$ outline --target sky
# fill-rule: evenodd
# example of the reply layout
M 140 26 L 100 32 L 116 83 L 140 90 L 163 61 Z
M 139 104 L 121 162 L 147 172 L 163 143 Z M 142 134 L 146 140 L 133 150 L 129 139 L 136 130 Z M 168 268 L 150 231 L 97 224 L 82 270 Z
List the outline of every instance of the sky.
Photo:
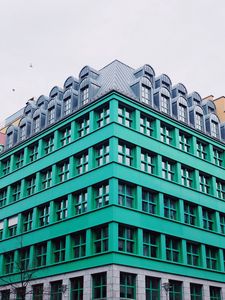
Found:
M 211 95 L 217 98 L 225 94 L 225 0 L 72 0 L 0 0 L 0 85 L 1 89 L 0 100 L 0 123 L 7 117 L 23 107 L 29 99 L 33 97 L 38 98 L 41 94 L 48 95 L 52 87 L 56 85 L 62 87 L 65 80 L 71 75 L 77 78 L 81 69 L 86 65 L 98 70 L 115 59 L 120 60 L 133 68 L 137 68 L 145 64 L 150 64 L 158 75 L 165 73 L 171 78 L 173 84 L 180 82 L 184 84 L 190 93 L 195 90 L 203 97 Z

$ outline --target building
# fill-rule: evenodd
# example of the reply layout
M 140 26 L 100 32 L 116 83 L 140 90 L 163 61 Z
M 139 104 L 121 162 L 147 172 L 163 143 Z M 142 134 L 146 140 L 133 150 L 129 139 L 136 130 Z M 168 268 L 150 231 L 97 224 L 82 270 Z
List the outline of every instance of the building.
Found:
M 28 102 L 18 125 L 12 125 L 7 128 L 5 148 L 0 157 L 0 235 L 1 239 L 0 256 L 0 288 L 2 299 L 49 299 L 53 300 L 68 299 L 89 299 L 186 300 L 214 300 L 225 299 L 225 151 L 225 137 L 224 126 L 217 117 L 214 102 L 206 99 L 202 100 L 197 91 L 189 94 L 183 84 L 172 85 L 170 78 L 166 75 L 156 76 L 151 66 L 146 65 L 136 70 L 116 60 L 98 71 L 86 66 L 82 69 L 77 80 L 71 76 L 65 81 L 63 89 L 54 86 L 48 97 L 42 95 L 37 100 Z

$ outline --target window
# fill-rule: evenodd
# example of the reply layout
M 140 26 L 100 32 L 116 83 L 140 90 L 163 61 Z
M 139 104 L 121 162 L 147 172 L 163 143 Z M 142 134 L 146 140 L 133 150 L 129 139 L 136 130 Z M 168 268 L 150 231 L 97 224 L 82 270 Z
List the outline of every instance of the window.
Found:
M 216 270 L 218 266 L 218 249 L 217 249 L 213 247 L 206 246 L 206 266 L 207 268 Z
M 225 183 L 223 181 L 217 180 L 216 183 L 217 197 L 222 199 L 225 200 Z
M 162 177 L 165 179 L 173 181 L 175 179 L 174 164 L 173 162 L 172 164 L 172 162 L 165 159 L 163 159 L 162 162 Z
M 210 190 L 210 180 L 209 176 L 205 175 L 201 173 L 199 175 L 200 190 L 201 192 L 209 194 Z
M 127 127 L 132 127 L 132 110 L 129 108 L 119 105 L 118 112 L 118 122 L 121 124 L 126 126 Z
M 42 173 L 42 189 L 46 189 L 52 186 L 52 171 L 53 170 L 50 169 L 46 170 L 40 173 Z
M 32 230 L 33 216 L 33 211 L 31 210 L 32 211 L 28 211 L 24 213 L 23 214 L 23 232 L 26 232 Z
M 170 105 L 169 98 L 162 94 L 161 95 L 161 112 L 168 114 L 170 113 Z
M 181 300 L 183 299 L 182 286 L 182 282 L 171 280 L 169 280 L 169 287 L 170 285 L 169 294 L 169 300 Z
M 14 218 L 10 218 L 8 221 L 8 236 L 11 237 L 15 236 L 17 233 L 17 219 L 14 223 Z M 12 219 L 12 224 L 11 222 Z
M 65 260 L 65 237 L 58 239 L 53 241 L 53 261 L 56 263 L 61 262 Z
M 143 233 L 143 255 L 149 257 L 155 258 L 159 257 L 159 235 L 150 231 L 144 230 Z
M 105 164 L 109 162 L 109 144 L 107 143 L 96 147 L 95 149 L 95 153 L 96 157 L 95 156 L 96 162 L 96 166 L 100 166 Z
M 7 134 L 7 148 L 9 148 L 13 146 L 13 132 L 9 132 L 11 133 Z
M 1 189 L 0 192 L 0 207 L 5 206 L 6 205 L 7 193 L 7 189 L 5 188 L 3 189 Z
M 211 135 L 214 137 L 219 138 L 219 127 L 218 123 L 212 120 L 211 123 Z
M 76 215 L 84 213 L 87 211 L 87 190 L 84 190 L 80 192 L 75 194 L 75 213 Z
M 92 294 L 93 300 L 96 299 L 102 299 L 100 300 L 106 299 L 107 291 L 107 274 L 105 271 L 104 273 L 100 273 L 94 274 L 92 276 L 92 283 L 93 281 L 92 288 Z
M 105 183 L 104 183 L 100 185 L 95 187 L 95 207 L 98 208 L 105 206 L 109 204 L 109 184 Z
M 20 250 L 20 259 L 19 266 L 17 266 L 19 269 L 19 271 L 28 271 L 29 269 L 29 262 L 30 250 L 29 248 L 25 248 Z
M 47 243 L 45 242 L 46 243 L 39 244 L 35 246 L 35 252 L 36 266 L 39 267 L 44 266 L 46 265 L 47 249 Z
M 47 154 L 51 153 L 54 149 L 54 136 L 51 136 L 47 137 L 44 141 L 44 150 L 45 154 Z
M 7 160 L 2 161 L 2 175 L 5 176 L 9 174 L 10 170 L 10 159 L 5 159 Z
M 93 237 L 94 253 L 100 253 L 108 251 L 108 226 L 104 226 L 97 228 L 93 229 Z
M 83 300 L 83 277 L 78 277 L 70 279 L 71 285 L 71 299 L 82 300 Z
M 10 300 L 10 290 L 2 290 L 1 293 L 2 300 Z
M 206 159 L 207 157 L 206 146 L 207 145 L 199 141 L 197 141 L 197 155 L 199 158 Z
M 193 171 L 189 168 L 185 166 L 181 166 L 181 177 L 182 185 L 186 186 L 187 187 L 192 187 L 193 181 Z
M 131 208 L 134 208 L 134 190 L 132 186 L 127 184 L 119 183 L 118 200 L 118 204 L 124 206 Z
M 13 273 L 14 263 L 14 252 L 9 252 L 5 254 L 4 253 L 5 265 L 5 274 Z
M 3 238 L 3 231 L 4 225 L 4 221 L 0 221 L 0 242 Z
M 26 183 L 27 192 L 27 196 L 29 196 L 35 193 L 36 184 L 36 180 L 35 176 L 34 176 L 27 178 Z
M 84 230 L 83 232 L 79 232 L 73 235 L 72 238 L 72 239 L 73 257 L 76 258 L 84 257 L 86 254 L 86 234 Z
M 151 153 L 147 151 L 142 150 L 141 155 L 141 170 L 148 173 L 153 174 L 155 173 L 155 156 Z
M 59 133 L 61 133 L 61 137 L 60 142 L 61 142 L 61 146 L 64 146 L 70 143 L 71 141 L 71 128 L 69 127 L 65 128 Z
M 192 225 L 196 225 L 196 206 L 189 203 L 188 202 L 184 202 L 184 222 L 187 224 Z
M 143 115 L 141 115 L 140 120 L 140 132 L 146 135 L 151 136 L 153 135 L 153 121 L 150 117 Z
M 69 160 L 62 162 L 58 164 L 58 176 L 59 182 L 63 182 L 69 179 L 69 169 L 70 165 L 69 164 Z
M 220 232 L 223 234 L 225 234 L 225 215 L 224 214 L 220 214 Z
M 202 210 L 203 224 L 203 228 L 209 230 L 213 230 L 214 228 L 214 215 L 213 211 L 205 209 L 204 207 Z
M 21 168 L 23 166 L 24 162 L 24 154 L 25 153 L 21 152 L 15 155 L 16 161 L 15 166 L 16 164 L 16 169 Z
M 65 116 L 71 113 L 72 109 L 72 104 L 71 97 L 67 98 L 64 100 L 64 109 L 63 113 L 64 111 L 64 116 Z
M 129 253 L 135 253 L 136 241 L 136 230 L 133 228 L 128 226 L 120 225 L 119 226 L 119 237 L 118 250 L 121 251 Z
M 164 198 L 164 217 L 174 220 L 177 220 L 177 200 L 172 198 L 170 198 L 166 196 Z
M 81 101 L 82 105 L 84 105 L 88 103 L 89 97 L 89 89 L 87 85 L 86 88 L 85 86 L 82 90 L 81 88 Z
M 98 128 L 102 127 L 106 125 L 110 122 L 110 114 L 109 107 L 107 106 L 105 107 L 104 107 L 98 110 L 96 116 L 97 114 L 97 124 Z
M 132 166 L 133 164 L 133 151 L 132 147 L 125 144 L 121 142 L 120 142 L 118 146 L 118 161 L 119 163 L 126 164 L 128 166 Z
M 202 285 L 191 283 L 190 284 L 190 292 L 191 300 L 202 300 Z
M 187 242 L 187 262 L 189 265 L 198 266 L 199 266 L 200 262 L 200 252 L 199 245 L 191 242 Z
M 38 144 L 35 144 L 29 147 L 29 161 L 32 162 L 36 160 L 37 160 L 38 156 Z
M 46 205 L 39 207 L 39 225 L 40 227 L 45 226 L 49 224 L 49 204 L 46 204 Z
M 90 122 L 88 116 L 87 116 L 79 120 L 78 121 L 78 133 L 79 137 L 82 137 L 86 135 L 90 132 Z
M 50 299 L 53 300 L 62 300 L 62 292 L 63 290 L 62 281 L 54 281 L 56 282 L 51 282 L 51 294 Z
M 88 154 L 89 153 L 85 152 L 76 157 L 77 164 L 76 168 L 77 170 L 77 174 L 81 174 L 88 171 Z
M 55 107 L 52 107 L 52 108 L 48 110 L 48 124 L 53 124 L 55 120 Z
M 55 209 L 56 215 L 56 221 L 59 221 L 67 218 L 68 208 L 68 203 L 67 199 L 63 198 L 64 199 L 61 199 L 55 202 L 55 206 L 56 210 Z
M 19 287 L 21 288 L 16 288 L 16 300 L 24 300 L 26 296 L 26 287 Z
M 13 185 L 12 186 L 12 202 L 18 201 L 20 199 L 21 191 L 21 182 L 18 182 Z
M 37 117 L 33 119 L 33 132 L 36 133 L 40 130 L 40 118 L 38 115 Z
M 210 300 L 222 300 L 221 295 L 221 288 L 219 287 L 210 286 Z
M 147 276 L 145 278 L 146 299 L 147 300 L 160 300 L 160 279 L 158 278 Z
M 184 151 L 186 152 L 190 152 L 190 137 L 187 135 L 181 132 L 179 135 L 179 148 Z
M 120 272 L 120 299 L 136 299 L 136 276 L 135 274 Z
M 213 148 L 213 160 L 214 164 L 216 164 L 218 166 L 222 167 L 223 161 L 223 151 L 216 148 Z
M 160 128 L 160 131 L 161 141 L 167 144 L 170 144 L 171 146 L 172 142 L 172 132 L 171 128 L 164 124 L 162 124 Z
M 203 116 L 200 114 L 196 112 L 195 119 L 196 129 L 198 129 L 202 131 L 203 131 L 204 127 L 203 126 Z
M 31 299 L 36 300 L 43 300 L 43 284 L 36 284 L 38 285 L 34 285 L 32 286 L 33 294 L 33 298 Z
M 187 122 L 187 107 L 181 104 L 179 104 L 178 109 L 178 120 L 183 122 Z
M 166 259 L 170 261 L 177 262 L 179 262 L 180 258 L 180 241 L 178 239 L 170 237 L 166 237 Z
M 141 101 L 147 104 L 150 104 L 151 102 L 150 103 L 151 99 L 151 88 L 145 85 L 142 85 L 141 88 Z
M 152 214 L 156 214 L 156 194 L 149 190 L 145 189 L 143 189 L 142 192 L 142 210 L 145 212 Z

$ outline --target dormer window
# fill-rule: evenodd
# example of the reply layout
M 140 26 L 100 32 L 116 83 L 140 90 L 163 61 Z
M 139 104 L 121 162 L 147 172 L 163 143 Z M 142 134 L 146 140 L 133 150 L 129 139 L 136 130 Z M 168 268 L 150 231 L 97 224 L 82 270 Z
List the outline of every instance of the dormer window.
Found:
M 52 108 L 48 110 L 48 124 L 50 124 L 54 123 L 55 107 L 52 107 Z
M 86 87 L 84 87 L 81 91 L 81 101 L 82 105 L 84 105 L 88 103 L 89 93 L 89 89 L 87 85 Z
M 163 94 L 161 94 L 161 111 L 165 113 L 169 114 L 170 111 L 169 106 L 169 98 Z
M 21 141 L 25 140 L 26 136 L 26 124 L 20 127 L 20 139 Z
M 212 120 L 211 123 L 211 135 L 214 137 L 218 138 L 219 136 L 219 127 L 218 123 Z
M 147 103 L 145 104 L 150 104 L 151 96 L 151 91 L 150 87 L 146 86 L 147 85 L 142 85 L 141 88 L 141 98 L 142 102 Z
M 7 145 L 8 149 L 9 148 L 13 146 L 13 132 L 12 132 L 8 134 Z
M 178 119 L 183 122 L 187 122 L 187 110 L 186 106 L 182 105 L 184 104 L 179 104 L 178 109 Z
M 198 129 L 202 131 L 203 131 L 203 117 L 200 113 L 196 112 L 195 119 L 196 129 Z
M 33 124 L 33 132 L 35 133 L 39 131 L 40 129 L 40 118 L 38 115 L 35 119 L 34 117 Z
M 67 115 L 71 113 L 71 103 L 72 105 L 71 97 L 70 97 L 64 100 L 64 115 Z

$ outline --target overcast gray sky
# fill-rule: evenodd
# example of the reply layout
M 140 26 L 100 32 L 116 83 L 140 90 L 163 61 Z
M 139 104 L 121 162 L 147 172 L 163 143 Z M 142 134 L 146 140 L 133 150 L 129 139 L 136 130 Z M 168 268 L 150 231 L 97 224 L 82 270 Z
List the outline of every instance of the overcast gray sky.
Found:
M 62 86 L 66 78 L 71 75 L 77 77 L 81 68 L 87 64 L 98 70 L 113 60 L 118 59 L 135 68 L 147 63 L 153 67 L 158 75 L 162 73 L 169 75 L 173 83 L 181 82 L 186 85 L 189 92 L 198 91 L 203 97 L 212 93 L 216 98 L 225 94 L 225 0 L 104 0 L 0 0 L 0 85 L 1 89 L 0 100 L 1 107 L 0 114 L 1 121 L 25 105 L 26 101 L 32 97 L 37 97 L 42 94 L 48 95 L 51 88 L 55 85 Z M 33 68 L 28 67 L 32 62 Z

